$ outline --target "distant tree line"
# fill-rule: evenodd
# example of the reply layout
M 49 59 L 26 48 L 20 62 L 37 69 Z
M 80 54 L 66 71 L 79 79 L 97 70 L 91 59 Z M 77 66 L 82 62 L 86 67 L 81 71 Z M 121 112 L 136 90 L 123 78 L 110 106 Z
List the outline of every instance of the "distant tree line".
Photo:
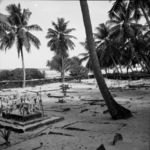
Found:
M 9 80 L 22 80 L 23 78 L 23 74 L 22 69 L 18 68 L 17 69 L 11 70 L 2 70 L 0 73 L 0 81 Z M 31 68 L 26 68 L 26 80 L 39 79 L 40 79 L 44 78 L 44 73 L 43 73 L 37 69 Z

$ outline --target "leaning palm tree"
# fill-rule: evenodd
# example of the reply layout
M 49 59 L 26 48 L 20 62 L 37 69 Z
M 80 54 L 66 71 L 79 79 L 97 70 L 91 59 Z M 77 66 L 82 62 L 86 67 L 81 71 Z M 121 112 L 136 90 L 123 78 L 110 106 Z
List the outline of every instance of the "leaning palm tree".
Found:
M 47 46 L 52 50 L 50 51 L 54 51 L 55 55 L 59 55 L 61 57 L 62 65 L 61 75 L 62 77 L 62 81 L 63 83 L 65 79 L 64 68 L 64 59 L 68 57 L 68 53 L 69 49 L 73 50 L 75 46 L 75 45 L 72 40 L 73 39 L 77 39 L 74 36 L 70 35 L 71 32 L 75 30 L 75 28 L 68 28 L 68 22 L 69 24 L 68 20 L 67 23 L 64 18 L 58 18 L 57 23 L 53 22 L 52 23 L 53 28 L 49 28 L 47 33 L 46 38 L 49 39 Z
M 113 119 L 117 119 L 128 118 L 132 116 L 131 112 L 127 109 L 117 103 L 114 99 L 109 91 L 102 75 L 101 70 L 99 63 L 98 57 L 97 56 L 95 47 L 94 42 L 93 36 L 91 23 L 89 11 L 88 7 L 87 0 L 80 0 L 80 4 L 83 17 L 83 21 L 84 23 L 85 29 L 87 40 L 87 42 L 90 54 L 90 58 L 92 62 L 93 66 L 94 74 L 96 79 L 98 83 L 99 88 L 105 101 L 109 111 Z
M 12 47 L 16 41 L 18 56 L 19 57 L 21 53 L 23 76 L 23 87 L 25 87 L 26 75 L 24 61 L 24 57 L 23 48 L 24 48 L 28 51 L 26 52 L 30 52 L 31 48 L 31 44 L 32 44 L 38 49 L 39 49 L 40 43 L 39 39 L 30 32 L 31 31 L 33 30 L 40 31 L 42 30 L 41 27 L 35 24 L 31 25 L 28 25 L 28 22 L 31 15 L 31 11 L 30 13 L 29 9 L 23 9 L 22 11 L 20 4 L 16 5 L 15 4 L 11 4 L 7 6 L 6 10 L 9 12 L 8 19 L 10 26 L 6 29 L 2 31 L 4 32 L 0 37 L 0 49 L 4 49 L 6 50 L 12 48 Z

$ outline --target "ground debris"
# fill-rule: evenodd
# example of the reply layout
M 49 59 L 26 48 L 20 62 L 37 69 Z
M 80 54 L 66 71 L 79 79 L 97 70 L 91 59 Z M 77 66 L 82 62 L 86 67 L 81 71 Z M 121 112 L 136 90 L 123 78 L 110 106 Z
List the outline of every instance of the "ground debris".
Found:
M 103 110 L 103 114 L 105 114 L 109 113 L 109 110 L 105 110 L 104 112 Z
M 37 147 L 32 149 L 32 150 L 36 150 L 39 149 L 43 146 L 43 142 L 40 142 L 40 146 Z
M 95 150 L 106 150 L 103 144 L 102 144 Z
M 73 127 L 66 127 L 68 128 L 64 128 L 68 130 L 81 131 L 87 131 L 89 130 L 79 128 Z
M 59 132 L 55 132 L 49 131 L 48 135 L 49 133 L 49 135 L 52 134 L 56 135 L 69 136 L 74 136 L 72 135 Z
M 61 127 L 63 129 L 69 126 L 80 122 L 81 121 L 76 121 L 65 125 Z
M 68 107 L 66 108 L 62 108 L 50 109 L 44 109 L 45 111 L 49 111 L 62 112 L 66 112 L 71 110 L 72 109 Z
M 55 103 L 66 103 L 66 101 L 62 98 L 61 98 Z
M 119 141 L 122 141 L 123 140 L 123 136 L 119 133 L 116 133 L 113 140 L 112 145 L 117 145 L 115 144 Z
M 44 132 L 42 133 L 40 133 L 39 136 L 42 136 L 47 134 Z
M 82 113 L 89 110 L 90 109 L 84 109 L 79 112 Z

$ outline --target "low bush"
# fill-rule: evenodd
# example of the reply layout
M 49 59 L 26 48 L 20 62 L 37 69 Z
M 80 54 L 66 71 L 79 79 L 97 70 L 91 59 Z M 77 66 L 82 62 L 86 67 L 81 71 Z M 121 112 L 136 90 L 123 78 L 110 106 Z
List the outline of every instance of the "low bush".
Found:
M 9 80 L 10 74 L 11 71 L 7 70 L 4 70 L 0 72 L 0 81 L 5 80 Z
M 7 80 L 22 80 L 23 78 L 23 72 L 21 68 L 18 68 L 11 71 L 7 70 L 5 70 L 1 71 L 0 74 L 0 81 Z M 40 79 L 44 78 L 44 73 L 41 73 L 38 69 L 30 68 L 32 69 L 28 68 L 26 70 L 26 80 L 36 79 Z
M 82 81 L 80 80 L 88 77 L 88 69 L 82 66 L 76 65 L 74 65 L 70 70 L 70 76 L 74 78 L 75 79 L 76 79 L 80 82 Z

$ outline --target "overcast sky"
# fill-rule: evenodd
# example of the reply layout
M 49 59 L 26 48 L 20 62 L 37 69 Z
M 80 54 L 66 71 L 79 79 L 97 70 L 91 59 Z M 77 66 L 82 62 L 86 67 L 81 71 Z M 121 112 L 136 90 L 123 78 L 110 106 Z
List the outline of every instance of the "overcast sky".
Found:
M 45 39 L 48 27 L 52 27 L 50 22 L 54 21 L 57 21 L 57 18 L 64 17 L 66 21 L 70 21 L 68 27 L 71 28 L 76 28 L 76 30 L 72 32 L 72 35 L 76 36 L 78 40 L 74 40 L 74 42 L 76 46 L 74 51 L 70 51 L 70 56 L 77 56 L 79 53 L 84 52 L 84 48 L 79 44 L 80 42 L 85 40 L 85 33 L 79 1 L 61 1 L 63 0 L 57 1 L 48 1 L 40 0 L 42 1 L 30 0 L 3 0 L 0 4 L 0 13 L 7 14 L 6 9 L 5 11 L 6 6 L 13 3 L 17 4 L 20 3 L 22 8 L 29 8 L 29 9 L 32 13 L 29 23 L 30 24 L 37 24 L 41 26 L 43 30 L 44 31 L 33 32 L 34 36 L 35 35 L 39 38 L 41 42 L 41 46 L 39 50 L 33 47 L 31 47 L 31 51 L 30 53 L 24 52 L 25 62 L 25 67 L 28 68 L 45 68 L 47 60 L 51 60 L 53 56 L 53 54 L 47 46 L 48 39 Z M 92 24 L 93 28 L 93 32 L 95 31 L 95 27 L 99 25 L 97 24 L 104 23 L 108 18 L 108 12 L 113 4 L 106 0 L 104 1 L 90 1 L 88 2 L 89 6 Z M 13 48 L 6 51 L 0 51 L 0 69 L 12 69 L 16 68 L 21 67 L 21 61 L 20 57 L 18 60 L 17 50 L 16 49 L 16 45 L 14 45 Z

